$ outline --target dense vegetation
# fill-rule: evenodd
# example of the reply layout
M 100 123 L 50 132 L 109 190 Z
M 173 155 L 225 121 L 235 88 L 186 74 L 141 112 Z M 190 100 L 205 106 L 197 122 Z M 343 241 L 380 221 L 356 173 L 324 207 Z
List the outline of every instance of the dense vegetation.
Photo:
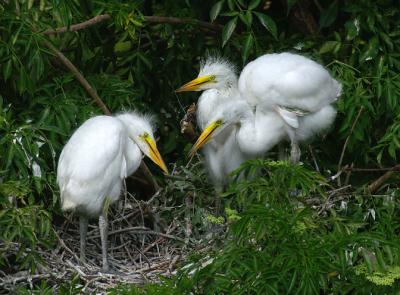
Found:
M 214 196 L 199 159 L 187 166 L 186 152 L 192 144 L 180 132 L 179 123 L 189 105 L 197 100 L 197 94 L 176 95 L 174 89 L 196 76 L 200 58 L 210 51 L 231 59 L 240 68 L 253 58 L 269 52 L 292 51 L 310 57 L 324 65 L 344 86 L 343 95 L 337 103 L 338 117 L 331 131 L 324 138 L 316 138 L 310 147 L 303 146 L 302 165 L 294 166 L 276 160 L 274 151 L 268 154 L 268 159 L 248 162 L 240 169 L 253 176 L 233 183 L 223 197 L 226 210 L 224 217 L 205 220 L 204 213 L 191 216 L 198 238 L 217 227 L 227 227 L 206 253 L 194 253 L 182 263 L 177 275 L 158 284 L 142 287 L 122 286 L 109 292 L 141 294 L 202 294 L 326 294 L 330 293 L 381 294 L 398 294 L 400 287 L 400 195 L 396 163 L 400 146 L 400 12 L 397 1 L 385 0 L 336 1 L 286 0 L 263 1 L 257 0 L 184 1 L 11 0 L 0 3 L 0 276 L 28 269 L 34 274 L 41 259 L 38 249 L 52 249 L 57 242 L 53 229 L 59 226 L 61 216 L 55 174 L 58 155 L 71 134 L 85 119 L 105 111 L 94 98 L 98 96 L 113 113 L 129 109 L 152 112 L 157 116 L 160 151 L 171 168 L 174 164 L 175 177 L 164 178 L 153 166 L 149 165 L 163 191 L 165 202 L 184 203 L 187 196 L 197 194 L 194 205 L 197 212 L 213 212 Z M 44 279 L 33 287 L 51 292 L 53 283 Z M 72 26 L 101 15 L 102 20 L 77 28 Z M 67 32 L 56 33 L 53 29 L 67 27 Z M 170 213 L 161 217 L 172 220 L 174 214 Z M 210 227 L 209 220 L 223 224 Z M 60 289 L 68 293 L 71 289 L 64 286 Z M 85 80 L 92 88 L 84 87 Z M 254 176 L 254 170 L 262 171 Z

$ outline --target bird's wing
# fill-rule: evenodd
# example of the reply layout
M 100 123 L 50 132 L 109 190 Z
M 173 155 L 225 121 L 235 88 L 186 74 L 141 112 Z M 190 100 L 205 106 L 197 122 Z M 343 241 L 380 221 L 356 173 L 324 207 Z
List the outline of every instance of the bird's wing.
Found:
M 107 174 L 109 169 L 116 169 L 118 165 L 121 170 L 121 164 L 123 149 L 126 140 L 123 125 L 118 121 L 111 117 L 106 118 L 102 117 L 97 117 L 88 121 L 79 128 L 73 135 L 65 147 L 60 158 L 58 170 L 58 177 L 61 182 L 69 181 L 70 177 L 84 182 L 88 182 L 101 179 Z M 120 169 L 117 174 L 123 173 Z
M 289 110 L 288 108 L 280 106 L 277 106 L 276 108 L 277 112 L 280 116 L 287 124 L 293 128 L 297 129 L 299 126 L 299 122 L 298 117 L 301 116 L 305 116 L 303 115 L 305 114 L 295 110 Z

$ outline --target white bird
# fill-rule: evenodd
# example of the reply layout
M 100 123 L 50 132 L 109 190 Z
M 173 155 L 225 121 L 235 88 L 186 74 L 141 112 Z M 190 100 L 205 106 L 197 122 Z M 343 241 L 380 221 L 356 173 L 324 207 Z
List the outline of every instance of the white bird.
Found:
M 193 146 L 191 151 L 191 155 L 211 140 L 218 137 L 220 132 L 224 132 L 225 128 L 233 128 L 233 141 L 242 153 L 253 156 L 253 158 L 260 157 L 283 139 L 286 135 L 285 124 L 275 111 L 261 111 L 256 115 L 250 105 L 245 100 L 237 100 L 226 104 L 215 112 L 210 124 L 206 127 Z
M 108 233 L 107 216 L 108 206 L 119 199 L 124 178 L 128 176 L 138 169 L 143 157 L 142 153 L 147 156 L 159 166 L 167 174 L 167 168 L 156 146 L 150 117 L 133 112 L 118 115 L 114 117 L 110 116 L 96 116 L 83 123 L 73 134 L 63 149 L 59 159 L 57 173 L 57 182 L 59 186 L 62 210 L 73 210 L 80 215 L 80 259 L 85 262 L 86 237 L 89 217 L 99 217 L 99 225 L 102 249 L 103 270 L 107 271 L 109 267 L 107 256 L 107 237 Z
M 224 109 L 226 105 L 233 101 L 241 100 L 237 85 L 238 81 L 235 67 L 226 60 L 216 57 L 209 57 L 201 63 L 198 77 L 176 90 L 176 92 L 193 91 L 203 91 L 197 102 L 197 110 L 196 114 L 198 125 L 203 131 L 215 116 L 217 112 Z M 205 162 L 209 172 L 210 178 L 213 182 L 217 191 L 220 192 L 229 180 L 229 174 L 240 166 L 244 161 L 248 160 L 250 156 L 242 153 L 234 139 L 234 125 L 218 133 L 213 142 L 204 147 Z
M 286 123 L 286 131 L 292 145 L 291 158 L 292 162 L 297 163 L 300 157 L 300 151 L 298 147 L 298 142 L 306 139 L 330 126 L 335 119 L 336 111 L 331 105 L 341 94 L 342 87 L 340 83 L 334 79 L 324 67 L 312 60 L 298 54 L 286 53 L 266 54 L 256 59 L 245 66 L 239 78 L 239 91 L 251 105 L 259 109 L 275 110 Z
M 287 53 L 279 54 L 266 54 L 251 62 L 244 68 L 239 78 L 238 88 L 233 91 L 239 90 L 241 98 L 246 100 L 251 108 L 255 109 L 254 116 L 254 122 L 268 120 L 259 117 L 271 116 L 275 119 L 283 121 L 286 135 L 290 140 L 292 145 L 291 158 L 292 162 L 297 163 L 300 156 L 300 151 L 298 147 L 298 143 L 327 128 L 332 124 L 336 115 L 336 111 L 331 105 L 341 93 L 341 84 L 331 77 L 328 71 L 317 63 L 300 55 Z M 223 72 L 216 64 L 216 67 L 220 71 L 209 72 L 186 84 L 182 88 L 197 91 L 210 88 L 214 85 L 220 85 L 231 75 L 227 72 Z M 264 142 L 264 146 L 256 145 L 263 142 L 256 139 L 248 138 L 253 144 L 253 153 L 263 153 L 271 148 L 273 143 L 277 144 L 276 139 L 269 142 Z M 210 122 L 209 127 L 213 126 L 215 122 Z M 235 88 L 237 84 L 233 84 L 230 88 Z M 280 135 L 282 131 L 275 130 Z

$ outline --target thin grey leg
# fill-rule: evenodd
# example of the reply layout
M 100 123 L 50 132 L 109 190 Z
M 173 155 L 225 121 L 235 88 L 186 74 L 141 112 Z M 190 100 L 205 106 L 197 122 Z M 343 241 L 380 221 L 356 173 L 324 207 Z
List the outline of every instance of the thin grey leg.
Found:
M 284 143 L 280 142 L 278 145 L 278 160 L 282 161 L 286 161 L 287 159 L 285 152 L 285 148 Z
M 107 271 L 109 270 L 108 257 L 107 247 L 108 237 L 108 224 L 106 215 L 102 214 L 99 217 L 99 227 L 101 240 L 102 250 L 102 251 L 103 271 Z
M 291 163 L 294 164 L 295 164 L 299 163 L 301 152 L 301 151 L 297 142 L 298 141 L 292 141 L 291 144 Z
M 82 263 L 85 263 L 86 261 L 86 240 L 88 225 L 88 218 L 85 216 L 80 216 L 79 222 L 80 238 L 80 259 Z

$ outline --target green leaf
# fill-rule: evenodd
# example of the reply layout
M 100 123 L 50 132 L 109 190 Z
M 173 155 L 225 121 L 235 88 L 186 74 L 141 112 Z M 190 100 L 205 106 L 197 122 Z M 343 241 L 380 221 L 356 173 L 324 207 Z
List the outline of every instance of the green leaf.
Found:
M 4 80 L 6 80 L 11 76 L 12 66 L 12 59 L 9 59 L 6 63 L 3 69 L 3 72 Z
M 320 54 L 322 54 L 334 51 L 338 45 L 340 48 L 341 43 L 337 41 L 326 41 L 321 47 L 319 51 Z
M 252 18 L 252 13 L 249 9 L 245 14 L 241 13 L 240 15 L 239 13 L 239 16 L 242 21 L 247 27 L 251 27 L 253 16 Z
M 232 19 L 224 26 L 222 33 L 222 47 L 224 47 L 227 42 L 230 38 L 236 27 L 237 23 L 237 17 L 236 17 Z
M 328 27 L 333 24 L 337 17 L 338 13 L 338 1 L 336 0 L 326 9 L 321 12 L 319 23 L 319 27 L 322 28 Z
M 242 58 L 244 64 L 248 58 L 248 57 L 253 46 L 254 40 L 253 35 L 249 33 L 245 41 L 243 51 Z
M 276 40 L 277 38 L 277 28 L 276 24 L 272 18 L 267 15 L 263 14 L 264 13 L 255 12 L 255 13 L 258 18 L 260 22 L 272 35 Z
M 361 62 L 375 58 L 378 53 L 379 49 L 379 40 L 377 36 L 374 36 L 369 40 L 368 45 L 364 47 L 364 51 L 361 53 L 359 61 Z
M 348 41 L 352 40 L 357 36 L 358 36 L 360 28 L 360 22 L 358 18 L 354 18 L 356 19 L 348 21 L 345 24 L 346 32 L 347 30 L 346 39 Z
M 210 11 L 210 19 L 212 23 L 216 18 L 217 18 L 220 13 L 222 8 L 225 1 L 223 0 L 221 0 L 214 4 Z
M 260 4 L 261 0 L 251 0 L 248 6 L 248 10 L 251 10 L 255 8 Z
M 235 10 L 235 7 L 234 0 L 228 0 L 228 6 L 231 11 Z

